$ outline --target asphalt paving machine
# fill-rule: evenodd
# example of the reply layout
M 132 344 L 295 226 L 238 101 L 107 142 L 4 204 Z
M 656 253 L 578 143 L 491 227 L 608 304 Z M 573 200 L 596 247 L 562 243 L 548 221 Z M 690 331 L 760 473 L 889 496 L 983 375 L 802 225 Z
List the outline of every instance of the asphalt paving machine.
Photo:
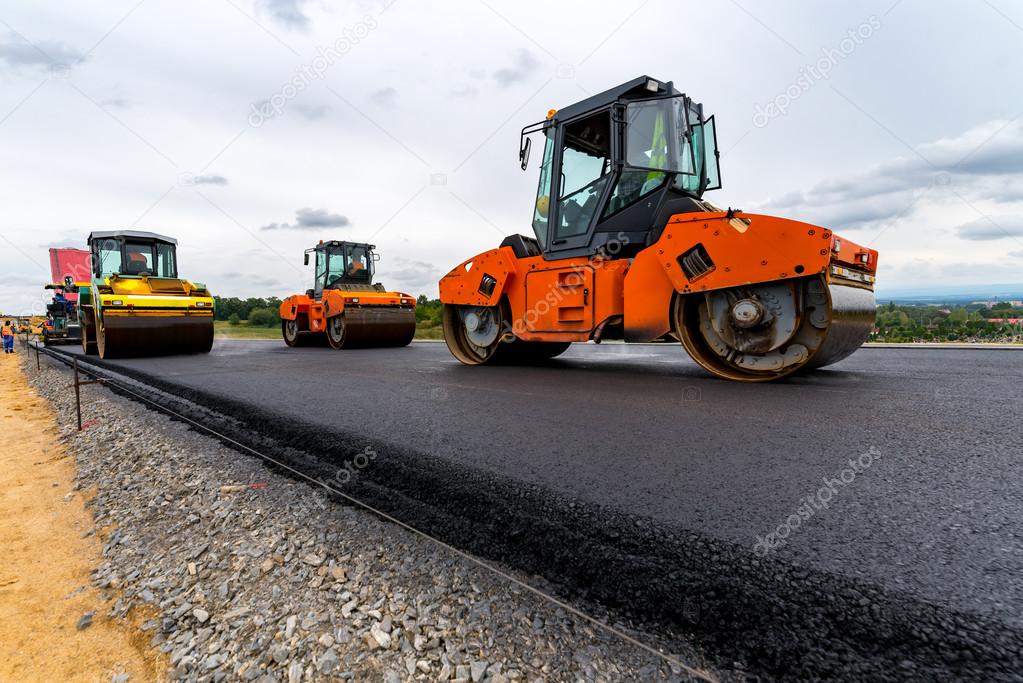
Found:
M 740 381 L 764 381 L 837 362 L 860 348 L 872 328 L 876 311 L 873 291 L 879 253 L 834 234 L 831 229 L 788 219 L 717 208 L 704 199 L 704 193 L 722 187 L 714 117 L 671 83 L 642 76 L 562 109 L 549 111 L 545 120 L 522 128 L 519 156 L 522 169 L 527 169 L 533 133 L 543 136 L 544 147 L 532 224 L 535 237 L 510 235 L 500 246 L 461 263 L 439 281 L 445 339 L 452 354 L 465 365 L 544 360 L 564 352 L 572 342 L 620 339 L 630 343 L 677 339 L 697 363 L 717 376 Z
M 77 314 L 78 286 L 88 287 L 90 282 L 90 253 L 86 250 L 67 248 L 50 248 L 51 282 L 45 285 L 45 289 L 52 291 L 53 295 L 46 308 L 46 318 L 42 325 L 41 336 L 44 344 L 77 343 L 81 341 L 81 328 Z

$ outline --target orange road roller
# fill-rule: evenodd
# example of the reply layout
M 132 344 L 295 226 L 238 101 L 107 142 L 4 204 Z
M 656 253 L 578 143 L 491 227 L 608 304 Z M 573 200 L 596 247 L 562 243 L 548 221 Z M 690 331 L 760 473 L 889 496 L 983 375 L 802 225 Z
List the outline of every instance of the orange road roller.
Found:
M 327 344 L 335 349 L 406 346 L 413 340 L 416 327 L 414 297 L 406 293 L 387 291 L 382 284 L 374 283 L 375 263 L 378 259 L 374 245 L 341 241 L 323 241 L 305 252 L 304 263 L 309 266 L 310 254 L 315 256 L 315 271 L 314 288 L 287 298 L 280 305 L 283 339 L 289 347 Z
M 524 362 L 554 358 L 575 342 L 621 339 L 627 342 L 678 341 L 698 364 L 716 376 L 739 381 L 769 381 L 803 370 L 828 365 L 852 354 L 867 338 L 875 319 L 874 289 L 878 252 L 835 235 L 830 229 L 788 219 L 717 208 L 703 199 L 705 192 L 722 187 L 714 117 L 670 83 L 643 76 L 548 115 L 545 120 L 522 128 L 519 157 L 522 170 L 527 168 L 533 133 L 544 136 L 544 148 L 532 225 L 535 236 L 511 235 L 498 247 L 459 264 L 439 282 L 445 340 L 453 356 L 469 366 L 503 361 Z

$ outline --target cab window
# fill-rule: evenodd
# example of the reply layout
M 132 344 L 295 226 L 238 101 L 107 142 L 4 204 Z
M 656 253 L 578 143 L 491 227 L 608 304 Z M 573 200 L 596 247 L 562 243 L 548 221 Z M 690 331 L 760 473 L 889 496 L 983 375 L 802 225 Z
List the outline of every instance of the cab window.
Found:
M 593 217 L 597 210 L 611 171 L 610 128 L 610 113 L 604 111 L 566 125 L 563 132 L 563 145 L 559 184 L 558 217 L 553 236 L 554 242 L 585 234 Z
M 368 251 L 365 246 L 356 246 L 348 245 L 346 248 L 346 265 L 347 269 L 345 275 L 347 279 L 359 282 L 370 282 L 371 264 Z
M 546 245 L 548 230 L 548 219 L 550 206 L 551 170 L 555 145 L 552 131 L 547 131 L 546 139 L 536 199 L 532 224 L 535 235 L 541 246 Z
M 122 255 L 120 242 L 116 240 L 108 239 L 102 241 L 95 249 L 96 256 L 95 261 L 95 265 L 98 276 L 105 277 L 109 276 L 115 273 L 120 273 L 122 269 Z
M 125 257 L 123 267 L 122 274 L 129 275 L 154 274 L 154 260 L 153 247 L 152 243 L 136 242 L 126 241 L 124 248 Z

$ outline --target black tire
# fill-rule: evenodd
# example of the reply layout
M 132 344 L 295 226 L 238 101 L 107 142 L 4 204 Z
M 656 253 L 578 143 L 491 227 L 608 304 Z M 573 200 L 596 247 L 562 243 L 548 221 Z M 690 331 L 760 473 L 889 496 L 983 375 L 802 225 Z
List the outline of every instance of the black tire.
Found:
M 346 347 L 347 335 L 347 327 L 344 314 L 340 314 L 327 319 L 325 327 L 325 332 L 328 344 L 335 350 L 341 350 Z
M 98 355 L 98 350 L 96 341 L 95 324 L 94 315 L 91 308 L 88 308 L 83 311 L 82 335 L 81 340 L 84 355 Z
M 299 345 L 299 341 L 301 337 L 301 332 L 299 326 L 299 321 L 296 319 L 292 320 L 282 319 L 281 323 L 282 329 L 282 336 L 287 347 L 295 347 Z
M 477 347 L 471 344 L 467 338 L 456 306 L 444 304 L 443 313 L 443 329 L 445 341 L 452 354 L 461 362 L 468 365 L 492 364 L 497 365 L 528 365 L 549 361 L 567 350 L 572 342 L 530 342 L 517 339 L 510 341 L 502 341 L 501 336 L 480 354 Z M 510 319 L 506 303 L 500 307 L 502 324 Z
M 286 331 L 286 320 L 282 320 L 282 336 L 286 344 L 290 347 L 324 347 L 328 345 L 325 333 L 316 333 L 308 331 L 308 327 L 305 314 L 299 314 L 295 321 L 298 326 L 297 335 L 290 343 Z

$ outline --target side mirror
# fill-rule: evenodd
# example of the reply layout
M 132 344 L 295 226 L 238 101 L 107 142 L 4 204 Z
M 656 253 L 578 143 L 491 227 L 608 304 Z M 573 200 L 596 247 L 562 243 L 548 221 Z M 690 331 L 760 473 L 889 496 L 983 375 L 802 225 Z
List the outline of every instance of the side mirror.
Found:
M 304 265 L 307 266 L 309 265 L 309 255 L 307 251 L 305 254 L 304 252 Z
M 380 256 L 378 253 L 374 252 L 372 254 L 372 261 L 377 262 L 380 260 Z
M 527 170 L 531 147 L 531 138 L 525 137 L 519 153 L 520 166 L 523 171 Z

